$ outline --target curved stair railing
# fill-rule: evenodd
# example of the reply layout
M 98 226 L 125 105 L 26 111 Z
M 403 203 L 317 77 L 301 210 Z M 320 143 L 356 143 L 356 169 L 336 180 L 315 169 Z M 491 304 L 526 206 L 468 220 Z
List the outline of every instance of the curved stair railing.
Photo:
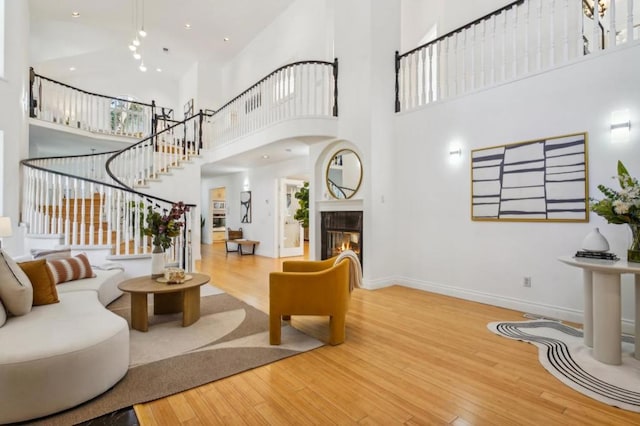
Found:
M 282 66 L 254 84 L 207 117 L 205 124 L 208 128 L 205 149 L 211 149 L 224 145 L 232 140 L 281 121 L 299 118 L 326 118 L 338 116 L 338 58 L 332 62 L 313 60 L 299 61 Z
M 119 185 L 132 189 L 137 186 L 143 186 L 169 172 L 172 167 L 179 167 L 181 163 L 199 155 L 203 144 L 203 122 L 205 115 L 202 111 L 182 121 L 165 120 L 160 130 L 148 137 L 114 154 L 107 160 L 105 165 L 107 174 Z
M 141 255 L 150 254 L 152 250 L 150 238 L 143 234 L 144 216 L 148 207 L 165 212 L 170 210 L 174 202 L 123 187 L 106 173 L 105 160 L 112 157 L 113 152 L 80 156 L 40 158 L 22 160 L 23 170 L 23 193 L 22 220 L 28 224 L 28 233 L 43 236 L 54 236 L 60 238 L 61 244 L 78 247 L 101 247 L 110 248 L 110 254 L 114 256 Z M 193 221 L 191 211 L 184 216 L 185 225 L 183 234 L 174 238 L 174 244 L 165 254 L 167 263 L 175 263 L 189 270 L 191 263 L 190 237 Z M 103 168 L 92 170 L 92 164 L 101 163 Z M 65 168 L 72 163 L 75 174 Z
M 89 92 L 35 73 L 34 69 L 30 67 L 30 117 L 49 122 L 95 133 L 138 138 L 149 136 L 156 127 L 156 117 L 163 117 L 172 118 L 173 110 L 156 106 L 155 101 L 147 103 Z

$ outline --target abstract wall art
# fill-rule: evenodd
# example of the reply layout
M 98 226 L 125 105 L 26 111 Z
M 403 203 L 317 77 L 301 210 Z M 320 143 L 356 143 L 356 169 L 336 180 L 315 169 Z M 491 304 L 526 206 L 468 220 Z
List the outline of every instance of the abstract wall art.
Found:
M 241 211 L 241 223 L 251 223 L 251 191 L 242 191 L 240 195 Z
M 471 155 L 471 212 L 472 220 L 481 221 L 552 221 L 587 222 L 589 211 L 588 199 L 587 132 L 472 150 Z

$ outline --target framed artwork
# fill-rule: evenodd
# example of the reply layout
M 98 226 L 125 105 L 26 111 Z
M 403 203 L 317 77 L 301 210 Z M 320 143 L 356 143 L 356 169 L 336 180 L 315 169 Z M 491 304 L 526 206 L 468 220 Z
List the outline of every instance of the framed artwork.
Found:
M 588 222 L 589 218 L 587 132 L 471 150 L 471 215 L 473 221 L 523 221 Z
M 241 223 L 251 223 L 251 191 L 244 191 L 240 193 L 241 213 Z

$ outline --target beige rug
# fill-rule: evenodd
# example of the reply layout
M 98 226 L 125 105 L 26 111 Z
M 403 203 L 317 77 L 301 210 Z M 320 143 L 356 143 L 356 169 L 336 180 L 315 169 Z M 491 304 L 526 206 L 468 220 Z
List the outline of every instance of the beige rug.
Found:
M 279 346 L 269 346 L 268 325 L 268 315 L 233 297 L 211 286 L 205 286 L 201 303 L 201 318 L 194 324 L 185 328 L 181 326 L 181 314 L 150 316 L 149 331 L 145 333 L 131 330 L 130 337 L 130 368 L 126 376 L 111 389 L 100 396 L 73 409 L 29 423 L 47 425 L 70 425 L 89 420 L 132 405 L 157 399 L 320 347 L 323 343 L 288 326 L 283 326 L 283 344 Z M 127 293 L 109 305 L 109 309 L 129 320 L 130 297 Z

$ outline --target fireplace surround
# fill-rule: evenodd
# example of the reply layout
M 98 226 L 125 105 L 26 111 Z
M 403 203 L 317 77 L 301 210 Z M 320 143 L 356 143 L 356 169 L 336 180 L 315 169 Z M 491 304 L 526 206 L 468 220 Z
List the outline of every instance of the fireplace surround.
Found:
M 362 225 L 363 219 L 363 211 L 329 211 L 327 212 L 321 212 L 321 259 L 324 260 L 336 255 L 345 250 L 349 249 L 355 252 L 358 256 L 362 265 L 363 260 L 363 229 Z

